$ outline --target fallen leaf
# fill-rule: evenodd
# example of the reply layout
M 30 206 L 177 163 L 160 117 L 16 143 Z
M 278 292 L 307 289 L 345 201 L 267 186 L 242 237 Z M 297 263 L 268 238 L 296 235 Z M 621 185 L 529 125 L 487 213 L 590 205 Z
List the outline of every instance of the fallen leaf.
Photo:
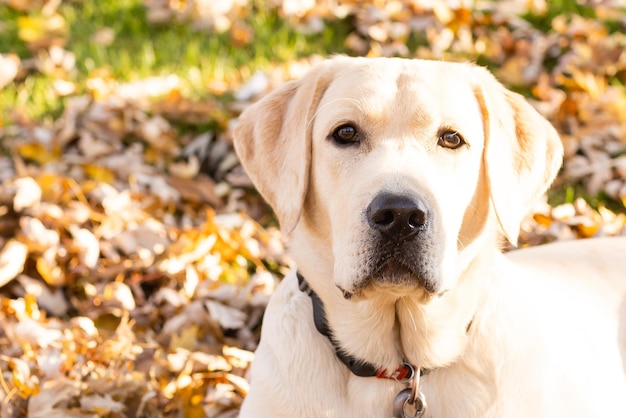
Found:
M 57 329 L 49 328 L 34 320 L 30 319 L 24 319 L 14 325 L 13 333 L 16 340 L 22 344 L 28 344 L 33 347 L 40 347 L 44 348 L 60 343 L 63 337 L 63 333 Z
M 182 329 L 181 332 L 173 335 L 170 342 L 170 349 L 177 349 L 181 348 L 187 350 L 195 350 L 197 347 L 198 335 L 198 331 L 199 327 L 196 325 L 192 325 Z
M 17 18 L 18 32 L 18 37 L 29 45 L 30 48 L 34 50 L 64 43 L 67 35 L 67 27 L 65 19 L 58 12 L 48 16 L 38 16 L 34 15 L 28 16 L 20 16 Z
M 67 379 L 61 378 L 57 380 L 49 380 L 43 383 L 38 394 L 30 397 L 28 403 L 28 418 L 43 418 L 84 417 L 84 415 L 76 412 L 67 410 L 64 408 L 56 408 L 57 405 L 64 401 L 66 401 L 80 392 L 78 383 Z
M 0 287 L 4 286 L 16 277 L 22 272 L 28 253 L 28 246 L 14 239 L 10 239 L 4 246 L 0 252 Z
M 0 54 L 0 91 L 6 86 L 13 82 L 18 73 L 20 66 L 20 60 L 18 56 L 14 54 Z
M 22 158 L 33 161 L 41 165 L 45 164 L 52 161 L 57 160 L 59 156 L 56 152 L 51 152 L 43 145 L 37 142 L 32 142 L 21 145 L 17 147 L 17 151 Z
M 16 179 L 13 184 L 17 190 L 13 199 L 13 207 L 15 211 L 19 212 L 27 208 L 35 206 L 40 202 L 42 195 L 42 191 L 40 187 L 34 179 L 30 177 Z
M 51 289 L 39 280 L 37 280 L 22 274 L 18 276 L 16 280 L 20 283 L 26 293 L 36 297 L 38 305 L 40 305 L 42 309 L 57 317 L 61 317 L 66 315 L 69 308 L 69 305 L 61 289 Z
M 106 183 L 112 184 L 115 180 L 115 176 L 114 172 L 107 168 L 98 165 L 90 164 L 84 164 L 82 167 L 87 177 L 96 181 Z
M 73 246 L 74 245 L 78 253 L 80 262 L 89 269 L 94 269 L 99 261 L 100 255 L 100 248 L 99 241 L 92 232 L 84 228 L 79 228 L 72 224 L 69 229 L 74 238 Z
M 244 313 L 237 309 L 226 306 L 220 303 L 209 300 L 206 300 L 205 304 L 212 319 L 216 321 L 225 329 L 236 329 L 243 326 L 246 317 Z
M 89 395 L 80 396 L 80 405 L 82 410 L 93 412 L 100 416 L 106 416 L 110 414 L 122 413 L 126 408 L 123 403 L 113 400 L 109 394 L 93 394 Z
M 39 390 L 39 380 L 36 375 L 31 374 L 31 369 L 28 363 L 20 359 L 12 359 L 8 362 L 12 371 L 12 382 L 19 393 L 26 398 L 37 394 Z

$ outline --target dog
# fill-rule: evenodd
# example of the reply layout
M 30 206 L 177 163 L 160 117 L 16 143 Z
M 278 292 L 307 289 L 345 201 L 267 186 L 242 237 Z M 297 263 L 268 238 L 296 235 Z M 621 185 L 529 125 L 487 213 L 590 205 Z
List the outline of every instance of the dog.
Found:
M 265 312 L 260 343 L 250 371 L 250 387 L 239 417 L 364 417 L 495 418 L 626 417 L 626 238 L 609 238 L 559 243 L 501 254 L 504 238 L 516 245 L 521 221 L 532 205 L 548 188 L 562 164 L 562 144 L 555 129 L 521 96 L 504 88 L 488 70 L 473 64 L 387 58 L 334 57 L 316 65 L 302 78 L 285 84 L 244 111 L 234 131 L 234 145 L 241 162 L 258 191 L 272 207 L 286 236 L 296 268 L 280 283 Z

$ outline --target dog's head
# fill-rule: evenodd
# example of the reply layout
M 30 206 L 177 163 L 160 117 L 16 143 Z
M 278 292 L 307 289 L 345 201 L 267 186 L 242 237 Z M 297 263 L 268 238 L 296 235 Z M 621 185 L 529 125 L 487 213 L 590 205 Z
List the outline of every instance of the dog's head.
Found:
M 346 296 L 382 287 L 399 294 L 420 289 L 431 295 L 449 290 L 480 248 L 479 242 L 495 238 L 496 230 L 516 244 L 520 222 L 534 201 L 548 188 L 561 164 L 562 146 L 555 129 L 520 96 L 507 90 L 485 70 L 475 65 L 416 60 L 350 58 L 340 57 L 321 63 L 301 79 L 288 83 L 243 112 L 234 134 L 236 151 L 256 187 L 273 208 L 284 231 L 307 245 L 297 245 L 294 257 L 303 264 L 305 256 L 323 264 Z

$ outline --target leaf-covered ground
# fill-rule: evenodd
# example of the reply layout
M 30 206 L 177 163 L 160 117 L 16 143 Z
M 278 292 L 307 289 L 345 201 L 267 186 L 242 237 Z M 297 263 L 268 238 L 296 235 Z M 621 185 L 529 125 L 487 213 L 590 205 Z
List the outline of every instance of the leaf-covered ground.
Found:
M 264 306 L 289 265 L 273 216 L 254 191 L 232 150 L 231 131 L 240 111 L 286 79 L 297 77 L 325 54 L 397 56 L 473 61 L 489 66 L 506 85 L 524 94 L 559 130 L 566 148 L 565 164 L 549 200 L 539 204 L 523 225 L 521 238 L 523 247 L 556 240 L 626 234 L 626 15 L 621 1 L 583 2 L 555 1 L 450 2 L 421 0 L 357 1 L 152 0 L 120 2 L 0 0 L 0 379 L 0 417 L 234 417 L 248 387 L 245 375 L 257 343 Z

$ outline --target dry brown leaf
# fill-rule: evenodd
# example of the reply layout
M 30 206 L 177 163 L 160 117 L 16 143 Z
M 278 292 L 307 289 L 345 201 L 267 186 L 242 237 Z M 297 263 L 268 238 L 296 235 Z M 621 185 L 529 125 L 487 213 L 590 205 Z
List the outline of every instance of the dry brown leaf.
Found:
M 111 416 L 108 414 L 118 414 L 123 412 L 126 408 L 124 404 L 118 401 L 113 400 L 109 394 L 93 394 L 89 395 L 84 395 L 80 397 L 80 406 L 82 410 L 96 413 L 99 416 L 104 416 L 102 417 Z
M 48 313 L 57 317 L 62 317 L 68 314 L 69 305 L 63 293 L 60 289 L 51 289 L 40 281 L 22 274 L 17 277 L 17 280 L 23 288 L 26 294 L 33 295 L 36 299 L 39 306 Z
M 60 344 L 63 337 L 63 333 L 57 329 L 49 328 L 34 320 L 25 318 L 15 324 L 13 331 L 13 337 L 21 344 L 27 344 L 32 347 L 40 347 L 45 348 L 54 345 Z
M 57 380 L 51 380 L 44 382 L 39 391 L 39 393 L 29 398 L 28 407 L 28 418 L 51 418 L 74 417 L 85 417 L 87 416 L 76 411 L 72 411 L 62 407 L 57 408 L 56 406 L 61 403 L 78 394 L 80 385 L 72 380 L 61 378 Z
M 218 322 L 223 329 L 237 329 L 244 326 L 246 317 L 244 313 L 238 309 L 232 308 L 217 302 L 209 300 L 206 300 L 205 304 L 212 319 Z
M 192 351 L 197 349 L 198 336 L 199 328 L 197 325 L 191 325 L 181 330 L 181 332 L 173 335 L 170 341 L 170 349 L 183 349 L 187 350 Z
M 186 178 L 170 176 L 166 179 L 167 183 L 178 192 L 183 200 L 196 204 L 209 205 L 215 209 L 219 209 L 223 206 L 220 198 L 216 195 L 215 188 L 215 182 L 205 175 L 199 175 L 193 178 Z

